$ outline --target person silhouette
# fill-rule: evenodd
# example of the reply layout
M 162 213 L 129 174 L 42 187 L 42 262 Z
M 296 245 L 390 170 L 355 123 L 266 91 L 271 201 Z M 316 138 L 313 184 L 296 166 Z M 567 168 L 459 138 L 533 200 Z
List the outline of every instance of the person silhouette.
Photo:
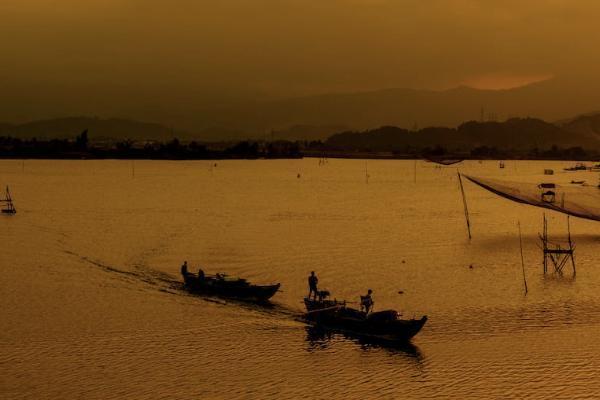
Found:
M 365 311 L 367 315 L 371 309 L 372 310 L 374 303 L 372 297 L 372 293 L 374 292 L 370 289 L 369 288 L 366 296 L 360 296 L 361 300 L 361 307 L 364 307 Z
M 308 298 L 310 300 L 312 294 L 314 293 L 314 298 L 316 301 L 318 293 L 317 287 L 318 283 L 318 279 L 314 271 L 310 271 L 312 272 L 308 278 L 309 293 Z
M 184 277 L 188 274 L 188 270 L 187 261 L 184 261 L 183 265 L 181 267 L 181 273 Z

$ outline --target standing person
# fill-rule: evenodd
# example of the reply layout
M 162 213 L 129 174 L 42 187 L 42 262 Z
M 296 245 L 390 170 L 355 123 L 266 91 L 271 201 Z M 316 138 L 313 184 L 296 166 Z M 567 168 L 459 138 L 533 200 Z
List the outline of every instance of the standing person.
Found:
M 315 301 L 317 299 L 318 291 L 317 292 L 318 279 L 314 271 L 311 271 L 311 275 L 308 278 L 309 293 L 308 298 L 310 300 L 312 294 L 314 293 L 314 297 Z
M 366 296 L 360 296 L 361 300 L 361 307 L 364 307 L 365 311 L 367 315 L 371 309 L 372 310 L 374 303 L 372 297 L 372 293 L 373 293 L 371 289 L 368 289 L 368 292 Z
M 181 267 L 181 273 L 183 277 L 187 276 L 188 272 L 188 270 L 187 261 L 184 261 L 183 265 Z

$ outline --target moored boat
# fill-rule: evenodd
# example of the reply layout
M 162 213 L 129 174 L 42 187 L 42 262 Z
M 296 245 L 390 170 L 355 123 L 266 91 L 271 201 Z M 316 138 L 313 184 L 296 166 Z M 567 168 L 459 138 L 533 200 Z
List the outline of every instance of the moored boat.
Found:
M 279 283 L 271 285 L 255 285 L 242 278 L 235 278 L 222 274 L 201 276 L 187 272 L 183 274 L 185 286 L 191 292 L 250 301 L 255 301 L 259 302 L 266 301 L 275 295 L 280 287 Z
M 427 316 L 417 319 L 401 319 L 399 313 L 394 310 L 389 310 L 367 313 L 346 306 L 346 301 L 340 302 L 336 300 L 312 300 L 305 297 L 304 301 L 307 311 L 305 318 L 309 323 L 319 326 L 349 334 L 389 342 L 399 342 L 408 341 L 420 331 L 427 321 Z
M 589 168 L 583 163 L 576 163 L 576 165 L 571 167 L 563 168 L 564 171 L 577 171 L 586 170 Z

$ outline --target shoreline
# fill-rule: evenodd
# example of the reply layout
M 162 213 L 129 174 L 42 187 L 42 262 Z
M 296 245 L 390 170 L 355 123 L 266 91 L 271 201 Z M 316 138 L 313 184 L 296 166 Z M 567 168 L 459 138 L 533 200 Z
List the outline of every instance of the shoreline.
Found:
M 236 160 L 290 160 L 310 158 L 349 159 L 372 160 L 420 160 L 433 162 L 437 160 L 484 161 L 500 161 L 504 160 L 527 161 L 560 161 L 583 162 L 600 162 L 598 158 L 589 157 L 585 158 L 550 157 L 525 155 L 507 155 L 503 157 L 474 157 L 470 155 L 457 154 L 453 155 L 429 157 L 415 154 L 396 154 L 385 152 L 368 153 L 364 152 L 309 152 L 300 155 L 275 157 L 271 156 L 250 156 L 217 154 L 213 156 L 199 157 L 166 156 L 152 157 L 141 155 L 128 155 L 108 154 L 104 155 L 86 154 L 63 154 L 54 156 L 40 155 L 0 154 L 0 159 L 5 160 L 138 160 L 171 161 L 213 161 Z

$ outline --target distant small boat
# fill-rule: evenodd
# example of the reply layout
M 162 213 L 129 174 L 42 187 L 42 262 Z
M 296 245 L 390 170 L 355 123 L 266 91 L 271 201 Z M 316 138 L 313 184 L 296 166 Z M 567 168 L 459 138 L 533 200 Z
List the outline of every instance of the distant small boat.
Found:
M 504 169 L 505 168 L 505 164 L 504 161 L 500 161 L 499 163 L 499 167 L 500 169 Z
M 6 188 L 6 196 L 4 199 L 0 199 L 0 203 L 1 202 L 5 203 L 2 209 L 1 210 L 2 213 L 7 214 L 14 214 L 16 213 L 16 209 L 14 206 L 10 193 L 8 185 Z
M 426 157 L 427 161 L 447 166 L 459 163 L 465 160 L 463 159 L 449 159 L 437 157 Z
M 578 181 L 572 180 L 570 183 L 572 184 L 583 185 L 585 182 L 585 180 L 582 180 Z
M 200 276 L 188 272 L 184 276 L 185 287 L 192 292 L 210 295 L 232 298 L 249 301 L 255 301 L 259 302 L 266 301 L 275 295 L 280 287 L 279 283 L 272 285 L 254 285 L 241 278 L 233 278 L 223 274 Z
M 552 175 L 554 174 L 554 170 L 552 169 L 544 169 L 544 175 Z
M 586 170 L 589 168 L 583 163 L 577 163 L 575 166 L 562 169 L 565 171 L 573 171 Z
M 379 341 L 391 343 L 408 341 L 420 331 L 427 321 L 427 315 L 419 319 L 400 319 L 399 314 L 394 310 L 389 310 L 367 313 L 346 306 L 346 301 L 340 302 L 333 300 L 312 300 L 305 297 L 304 301 L 307 311 L 305 317 L 308 322 L 317 326 L 355 336 L 379 340 Z

